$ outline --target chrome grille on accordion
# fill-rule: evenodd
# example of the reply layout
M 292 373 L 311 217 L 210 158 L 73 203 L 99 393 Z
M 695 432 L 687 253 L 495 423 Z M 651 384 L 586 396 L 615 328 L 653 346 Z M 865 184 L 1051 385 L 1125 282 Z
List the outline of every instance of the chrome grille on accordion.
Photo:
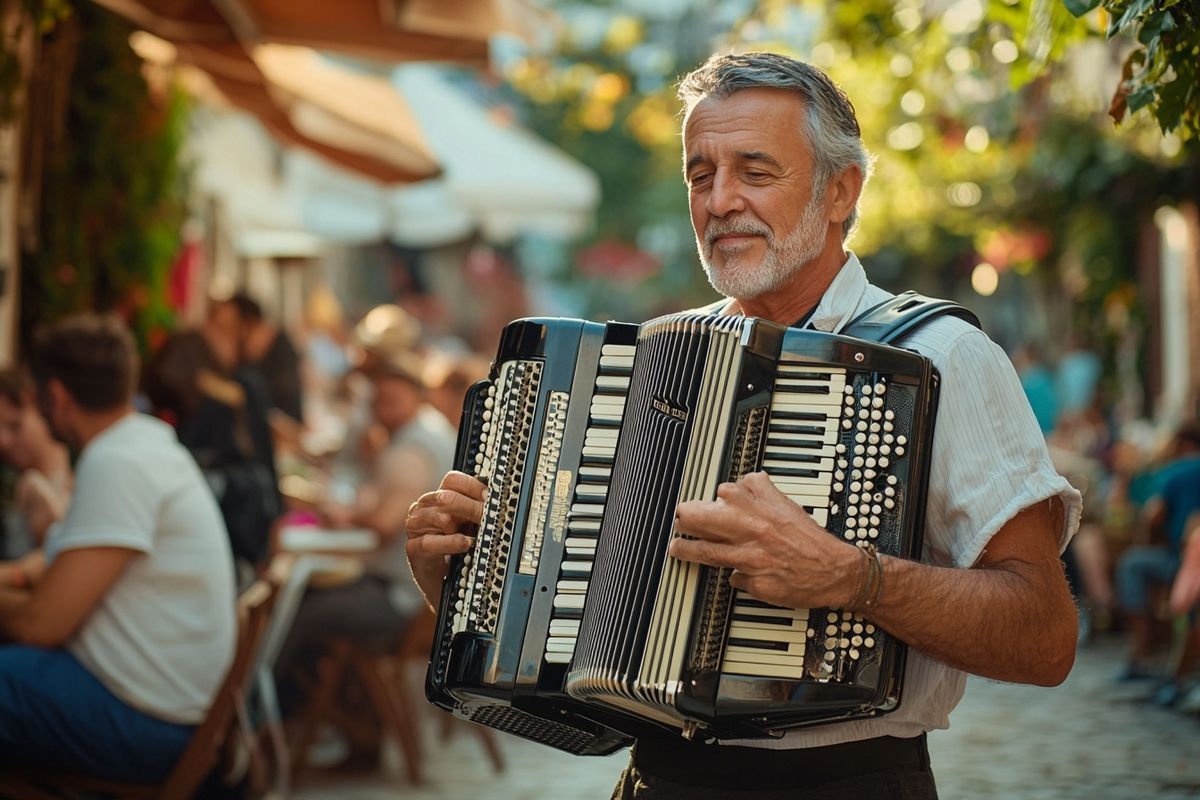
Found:
M 714 498 L 717 484 L 760 469 L 832 534 L 905 558 L 919 557 L 938 379 L 929 361 L 914 353 L 845 337 L 786 328 L 756 319 L 679 314 L 637 326 L 551 319 L 518 321 L 505 329 L 491 381 L 468 398 L 460 440 L 460 466 L 488 483 L 484 522 L 470 554 L 454 560 L 445 585 L 427 687 L 431 700 L 462 715 L 577 753 L 610 753 L 650 727 L 728 738 L 774 736 L 789 728 L 885 713 L 899 704 L 906 648 L 869 621 L 839 609 L 782 609 L 731 589 L 726 572 L 668 557 L 678 501 Z

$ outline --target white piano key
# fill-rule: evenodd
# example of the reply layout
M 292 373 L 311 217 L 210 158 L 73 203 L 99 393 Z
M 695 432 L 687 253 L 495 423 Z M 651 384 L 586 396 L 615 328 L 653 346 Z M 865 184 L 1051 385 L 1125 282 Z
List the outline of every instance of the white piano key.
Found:
M 560 664 L 565 664 L 569 663 L 573 657 L 573 652 L 562 653 L 554 652 L 548 652 L 545 656 L 545 660 L 547 663 Z
M 832 472 L 834 464 L 834 458 L 819 458 L 814 461 L 793 461 L 772 457 L 776 455 L 809 455 L 809 453 L 803 453 L 781 449 L 777 453 L 774 448 L 768 448 L 764 450 L 762 466 L 764 471 L 770 472 L 772 468 L 777 469 L 796 469 L 811 470 L 821 472 Z
M 623 395 L 599 395 L 594 395 L 589 405 L 590 412 L 594 415 L 598 412 L 607 413 L 615 413 L 620 414 L 623 410 L 626 404 L 626 397 Z
M 600 369 L 631 369 L 634 362 L 634 354 L 628 355 L 602 355 L 599 363 Z
M 785 475 L 772 473 L 771 469 L 783 469 L 782 464 L 791 462 L 774 462 L 769 466 L 764 463 L 764 469 L 777 487 L 784 484 L 814 487 L 824 487 L 829 488 L 834 486 L 833 473 L 826 471 L 817 471 L 813 476 L 801 476 Z M 797 465 L 802 469 L 804 465 Z
M 561 595 L 555 595 L 553 603 L 554 607 L 560 609 L 582 610 L 587 595 L 579 594 L 563 594 Z
M 576 641 L 576 638 L 554 637 L 548 637 L 546 647 L 547 653 L 565 653 L 569 654 L 573 653 Z
M 841 398 L 835 395 L 826 396 L 822 395 L 792 394 L 785 391 L 779 391 L 774 394 L 771 405 L 773 411 L 802 411 L 814 410 L 814 406 L 823 409 L 832 406 L 840 406 L 842 402 Z
M 776 626 L 770 629 L 749 626 L 735 620 L 731 623 L 728 636 L 729 639 L 742 639 L 767 642 L 792 643 L 803 642 L 806 637 L 806 628 L 792 628 L 784 626 Z
M 606 482 L 611 478 L 612 471 L 611 467 L 583 465 L 579 467 L 578 474 L 581 480 L 586 478 L 591 480 L 602 479 Z
M 785 679 L 797 679 L 803 676 L 803 664 L 801 659 L 801 663 L 794 664 L 790 663 L 781 665 L 761 663 L 750 663 L 734 661 L 722 664 L 721 672 L 725 674 L 755 677 L 771 677 Z
M 602 356 L 631 356 L 635 354 L 636 350 L 636 345 L 625 345 L 609 343 L 602 345 L 601 352 Z
M 559 580 L 556 585 L 556 591 L 560 593 L 575 594 L 586 593 L 589 581 L 583 580 Z
M 803 663 L 805 648 L 803 643 L 789 645 L 788 650 L 772 650 L 736 645 L 727 645 L 725 658 L 727 662 L 773 664 Z
M 626 389 L 630 384 L 630 377 L 621 375 L 597 375 L 595 385 L 600 388 L 611 389 Z
M 572 636 L 577 635 L 580 627 L 581 620 L 561 619 L 551 619 L 549 626 L 549 636 Z
M 751 614 L 757 616 L 789 618 L 795 618 L 796 614 L 804 612 L 791 609 L 775 607 L 770 607 L 766 608 L 750 605 L 746 605 L 737 601 L 743 596 L 739 592 L 733 606 L 733 614 Z

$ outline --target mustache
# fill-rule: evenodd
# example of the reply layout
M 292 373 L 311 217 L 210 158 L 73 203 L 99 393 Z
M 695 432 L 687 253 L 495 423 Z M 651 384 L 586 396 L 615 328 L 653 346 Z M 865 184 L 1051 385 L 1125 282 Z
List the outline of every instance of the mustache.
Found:
M 723 235 L 738 234 L 760 235 L 766 237 L 769 243 L 772 237 L 770 229 L 762 222 L 754 219 L 741 217 L 733 218 L 724 217 L 711 219 L 705 229 L 705 242 L 711 248 L 716 238 Z

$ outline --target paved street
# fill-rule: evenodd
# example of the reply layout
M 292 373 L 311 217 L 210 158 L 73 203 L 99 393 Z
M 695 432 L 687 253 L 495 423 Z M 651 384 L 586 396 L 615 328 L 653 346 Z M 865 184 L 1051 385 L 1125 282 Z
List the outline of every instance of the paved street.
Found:
M 1200 797 L 1200 720 L 1145 703 L 1146 685 L 1114 687 L 1111 679 L 1120 664 L 1121 648 L 1118 642 L 1103 642 L 1081 651 L 1074 670 L 1063 686 L 1053 690 L 1009 685 L 972 679 L 966 697 L 952 717 L 952 729 L 930 736 L 933 764 L 943 800 L 1181 800 Z M 397 767 L 388 776 L 365 780 L 307 785 L 297 796 L 306 800 L 381 800 L 401 797 L 418 800 L 553 798 L 557 800 L 602 800 L 608 797 L 615 778 L 625 762 L 625 753 L 602 759 L 577 758 L 506 736 L 502 743 L 509 766 L 502 775 L 492 774 L 477 740 L 460 730 L 441 750 L 430 756 L 428 785 L 417 788 L 405 786 Z M 431 731 L 426 746 L 434 749 Z

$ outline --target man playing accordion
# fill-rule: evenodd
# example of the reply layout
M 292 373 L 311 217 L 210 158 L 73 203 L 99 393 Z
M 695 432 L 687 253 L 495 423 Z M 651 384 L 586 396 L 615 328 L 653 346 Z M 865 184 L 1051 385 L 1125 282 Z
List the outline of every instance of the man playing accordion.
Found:
M 873 555 L 827 532 L 759 471 L 718 487 L 716 500 L 681 502 L 676 511 L 678 529 L 691 537 L 671 542 L 671 556 L 733 571 L 729 583 L 759 600 L 790 608 L 846 608 L 860 613 L 910 646 L 902 705 L 887 715 L 788 731 L 781 739 L 702 743 L 664 736 L 640 739 L 614 798 L 714 797 L 793 798 L 935 798 L 924 734 L 948 726 L 948 715 L 963 695 L 967 673 L 1008 681 L 1056 686 L 1068 675 L 1074 660 L 1077 617 L 1058 557 L 1078 525 L 1081 497 L 1052 467 L 1035 420 L 1006 355 L 979 330 L 961 320 L 943 317 L 906 338 L 903 345 L 929 358 L 941 375 L 941 392 L 932 455 L 922 560 Z M 850 100 L 817 68 L 776 54 L 716 55 L 682 80 L 684 174 L 699 254 L 712 286 L 728 299 L 721 311 L 832 333 L 891 295 L 869 283 L 858 258 L 844 248 L 871 165 Z M 437 598 L 449 555 L 467 551 L 472 539 L 461 532 L 481 519 L 485 487 L 469 475 L 453 472 L 414 504 L 407 518 L 409 559 L 427 598 Z

